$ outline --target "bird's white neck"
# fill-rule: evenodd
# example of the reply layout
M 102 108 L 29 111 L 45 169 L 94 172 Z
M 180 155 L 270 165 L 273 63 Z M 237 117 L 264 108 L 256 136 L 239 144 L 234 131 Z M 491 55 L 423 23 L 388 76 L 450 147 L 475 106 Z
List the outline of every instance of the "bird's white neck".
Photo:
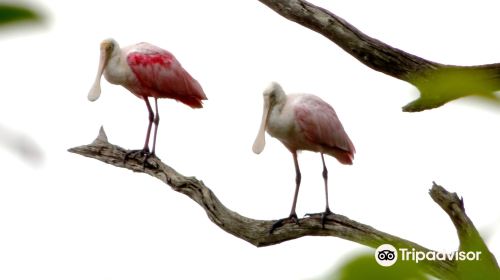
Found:
M 122 84 L 120 85 L 126 84 L 129 75 L 127 74 L 131 73 L 131 69 L 130 69 L 125 56 L 123 56 L 121 50 L 117 49 L 119 50 L 115 50 L 109 59 L 107 66 L 104 72 L 104 75 L 107 81 L 113 84 Z

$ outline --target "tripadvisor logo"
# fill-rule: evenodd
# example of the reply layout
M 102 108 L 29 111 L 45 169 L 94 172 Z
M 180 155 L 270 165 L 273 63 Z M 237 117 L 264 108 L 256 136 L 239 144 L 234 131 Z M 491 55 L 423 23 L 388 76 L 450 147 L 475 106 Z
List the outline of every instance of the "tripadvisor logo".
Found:
M 379 265 L 387 267 L 387 266 L 391 266 L 396 262 L 398 258 L 398 254 L 396 248 L 393 246 L 389 244 L 383 244 L 376 249 L 375 254 L 375 259 Z
M 383 244 L 376 249 L 375 254 L 375 259 L 379 265 L 384 266 L 392 266 L 398 259 L 398 258 L 402 261 L 411 261 L 418 263 L 425 260 L 432 261 L 438 260 L 461 261 L 476 261 L 480 260 L 481 251 L 457 251 L 446 253 L 431 251 L 423 252 L 425 251 L 419 251 L 414 248 L 410 249 L 406 248 L 399 248 L 398 250 L 393 246 L 389 244 Z

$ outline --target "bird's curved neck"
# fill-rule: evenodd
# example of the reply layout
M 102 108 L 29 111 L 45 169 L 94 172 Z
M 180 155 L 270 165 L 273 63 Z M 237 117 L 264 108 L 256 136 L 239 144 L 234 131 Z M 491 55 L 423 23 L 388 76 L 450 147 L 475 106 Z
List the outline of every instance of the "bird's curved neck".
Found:
M 130 71 L 125 57 L 122 56 L 121 51 L 113 52 L 108 61 L 106 69 L 104 73 L 105 78 L 112 84 L 123 84 L 126 80 L 126 76 L 127 71 Z

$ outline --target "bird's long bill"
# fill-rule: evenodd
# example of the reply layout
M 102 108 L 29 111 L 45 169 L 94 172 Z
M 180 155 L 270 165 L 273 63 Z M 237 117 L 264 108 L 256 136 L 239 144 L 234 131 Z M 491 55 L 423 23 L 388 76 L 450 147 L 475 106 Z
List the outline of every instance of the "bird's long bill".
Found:
M 254 153 L 259 154 L 262 152 L 265 146 L 265 132 L 267 124 L 267 119 L 269 114 L 270 106 L 268 98 L 264 98 L 264 105 L 262 119 L 259 131 L 253 145 L 252 149 Z
M 91 88 L 88 94 L 88 97 L 89 101 L 94 101 L 98 99 L 101 93 L 101 89 L 100 84 L 101 77 L 106 66 L 108 60 L 108 56 L 105 50 L 101 48 L 101 51 L 99 64 L 97 74 L 94 83 Z

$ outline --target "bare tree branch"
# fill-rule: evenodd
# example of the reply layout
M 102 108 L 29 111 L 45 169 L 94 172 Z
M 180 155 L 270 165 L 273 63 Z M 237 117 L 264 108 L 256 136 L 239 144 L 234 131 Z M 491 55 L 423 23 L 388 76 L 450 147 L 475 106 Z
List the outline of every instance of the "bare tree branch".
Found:
M 448 214 L 456 229 L 460 244 L 459 250 L 464 251 L 481 252 L 480 261 L 474 268 L 473 277 L 477 279 L 490 279 L 492 275 L 497 277 L 500 276 L 500 271 L 495 257 L 490 251 L 473 223 L 466 214 L 463 199 L 458 197 L 457 193 L 451 193 L 435 183 L 433 183 L 433 186 L 429 192 L 433 200 Z M 471 264 L 461 263 L 462 266 Z M 481 275 L 477 272 L 484 273 L 484 275 Z M 461 268 L 459 264 L 459 271 Z M 469 278 L 463 277 L 465 279 Z
M 463 66 L 445 65 L 422 58 L 391 46 L 365 34 L 340 17 L 325 9 L 302 0 L 258 0 L 284 17 L 316 32 L 324 36 L 336 44 L 368 67 L 396 78 L 410 83 L 417 87 L 421 94 L 420 98 L 403 107 L 404 111 L 413 112 L 436 108 L 448 102 L 465 96 L 474 95 L 487 98 L 498 103 L 499 99 L 493 92 L 500 90 L 500 63 L 475 66 Z
M 454 224 L 461 244 L 465 244 L 468 240 L 476 238 L 479 234 L 477 230 L 465 212 L 463 199 L 459 198 L 456 193 L 450 193 L 442 187 L 437 185 L 438 184 L 433 183 L 433 188 L 429 191 L 430 195 L 435 202 L 447 213 Z
M 366 225 L 337 214 L 332 215 L 326 222 L 323 229 L 319 215 L 300 219 L 300 224 L 287 223 L 270 233 L 270 228 L 275 221 L 269 220 L 257 220 L 245 217 L 225 207 L 216 196 L 202 181 L 192 177 L 186 177 L 167 165 L 157 158 L 150 158 L 145 166 L 142 157 L 134 157 L 124 160 L 128 150 L 109 143 L 102 127 L 95 141 L 90 144 L 69 149 L 70 152 L 96 159 L 115 166 L 129 169 L 135 172 L 142 172 L 157 178 L 178 192 L 185 194 L 200 205 L 206 212 L 209 219 L 223 230 L 258 247 L 274 245 L 283 242 L 306 236 L 330 236 L 337 237 L 374 248 L 384 244 L 391 244 L 397 248 L 406 248 L 424 252 L 432 251 L 422 246 L 396 236 L 388 234 Z M 450 216 L 461 237 L 461 232 L 475 232 L 479 235 L 473 224 L 466 216 L 463 208 L 455 194 L 451 194 L 441 187 L 434 185 L 430 191 L 433 198 Z M 457 264 L 453 261 L 424 261 L 420 263 L 423 270 L 431 275 L 444 279 L 457 279 Z M 459 239 L 462 243 L 467 241 L 468 237 L 464 235 Z

